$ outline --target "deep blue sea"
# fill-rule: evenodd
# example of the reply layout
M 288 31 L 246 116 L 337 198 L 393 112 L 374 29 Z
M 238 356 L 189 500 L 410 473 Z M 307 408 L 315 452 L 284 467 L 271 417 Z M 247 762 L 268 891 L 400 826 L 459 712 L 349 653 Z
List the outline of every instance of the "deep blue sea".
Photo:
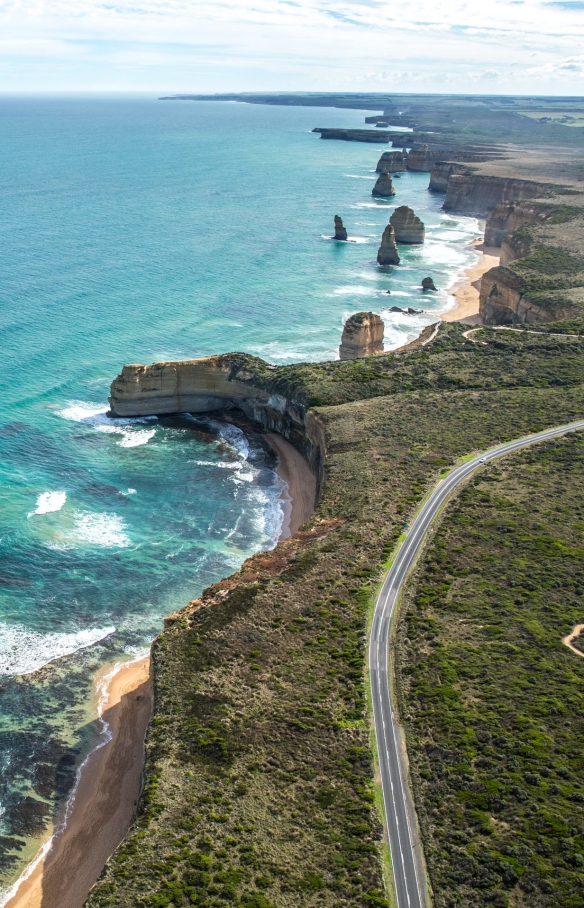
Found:
M 102 730 L 95 720 L 94 673 L 103 665 L 144 650 L 161 627 L 164 616 L 199 595 L 205 586 L 234 571 L 252 552 L 275 545 L 281 528 L 280 481 L 260 438 L 214 422 L 189 418 L 111 421 L 105 417 L 109 385 L 124 363 L 199 356 L 234 350 L 250 352 L 275 363 L 336 358 L 343 322 L 353 311 L 373 310 L 385 317 L 387 348 L 405 343 L 453 301 L 447 291 L 477 256 L 467 245 L 480 234 L 476 220 L 440 213 L 441 198 L 427 193 L 428 174 L 404 174 L 395 180 L 397 196 L 389 201 L 373 199 L 374 168 L 384 146 L 321 140 L 311 129 L 317 126 L 361 126 L 366 112 L 197 102 L 161 102 L 149 97 L 17 98 L 0 96 L 0 884 L 6 892 L 48 833 L 74 782 L 76 766 Z M 408 203 L 427 225 L 425 246 L 402 248 L 401 267 L 382 272 L 375 261 L 380 235 L 394 207 Z M 341 244 L 330 241 L 335 213 L 342 216 L 353 242 Z M 426 275 L 433 275 L 440 293 L 424 296 L 418 287 Z M 419 317 L 388 313 L 390 306 L 432 309 Z

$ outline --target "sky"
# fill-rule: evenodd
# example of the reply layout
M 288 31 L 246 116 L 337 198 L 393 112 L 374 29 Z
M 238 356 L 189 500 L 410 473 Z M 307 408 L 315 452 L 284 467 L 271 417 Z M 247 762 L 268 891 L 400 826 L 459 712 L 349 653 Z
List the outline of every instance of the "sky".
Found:
M 203 93 L 249 91 L 350 91 L 584 95 L 584 0 L 412 0 L 399 2 L 382 0 L 0 0 L 0 92 L 137 91 L 159 93 Z

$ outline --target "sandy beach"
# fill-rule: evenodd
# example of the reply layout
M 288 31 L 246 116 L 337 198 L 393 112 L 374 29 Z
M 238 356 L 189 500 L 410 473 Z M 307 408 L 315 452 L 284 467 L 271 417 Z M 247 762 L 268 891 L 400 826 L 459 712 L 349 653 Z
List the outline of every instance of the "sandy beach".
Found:
M 500 256 L 500 249 L 496 247 L 487 247 L 480 241 L 472 244 L 475 249 L 482 253 L 482 257 L 477 264 L 466 270 L 467 280 L 457 288 L 455 288 L 454 294 L 456 301 L 455 307 L 441 314 L 441 319 L 448 322 L 475 319 L 478 325 L 480 289 L 482 275 L 499 264 Z
M 140 789 L 143 760 L 143 744 L 151 708 L 149 673 L 150 658 L 142 659 L 107 667 L 97 679 L 101 716 L 109 726 L 110 740 L 103 746 L 92 752 L 81 768 L 76 789 L 68 804 L 66 825 L 52 839 L 48 852 L 28 876 L 22 879 L 16 892 L 6 904 L 6 908 L 81 908 L 91 887 L 98 877 L 106 861 L 121 841 L 131 823 Z
M 286 485 L 282 497 L 282 504 L 284 511 L 284 520 L 279 541 L 283 540 L 294 534 L 309 518 L 314 511 L 316 494 L 316 479 L 302 455 L 287 441 L 281 435 L 274 433 L 266 433 L 265 437 L 269 444 L 275 449 L 279 456 L 278 474 Z

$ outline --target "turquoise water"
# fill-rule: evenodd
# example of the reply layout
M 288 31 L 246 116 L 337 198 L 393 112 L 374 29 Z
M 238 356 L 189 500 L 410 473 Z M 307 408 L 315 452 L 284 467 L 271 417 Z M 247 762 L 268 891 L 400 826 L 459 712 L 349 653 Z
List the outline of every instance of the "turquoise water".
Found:
M 236 568 L 254 551 L 273 546 L 281 530 L 280 483 L 260 437 L 215 422 L 189 418 L 109 421 L 105 415 L 109 385 L 123 364 L 245 350 L 277 363 L 335 358 L 344 319 L 352 312 L 371 308 L 384 316 L 388 347 L 411 339 L 434 317 L 389 314 L 387 306 L 442 309 L 449 305 L 448 288 L 477 255 L 465 247 L 478 233 L 476 220 L 442 215 L 440 198 L 427 193 L 428 174 L 404 174 L 397 180 L 395 201 L 372 200 L 375 162 L 385 147 L 323 141 L 309 131 L 315 126 L 362 126 L 364 112 L 202 103 L 161 103 L 152 98 L 0 98 L 0 320 L 2 343 L 0 380 L 0 879 L 6 887 L 30 858 L 75 779 L 75 768 L 100 731 L 91 715 L 92 674 L 105 662 L 143 650 L 160 628 L 163 617 Z M 374 263 L 380 235 L 394 206 L 409 203 L 428 225 L 426 245 L 402 251 L 402 266 L 385 273 Z M 341 214 L 354 242 L 340 245 L 329 240 L 335 213 Z M 418 288 L 429 273 L 441 290 L 428 299 Z

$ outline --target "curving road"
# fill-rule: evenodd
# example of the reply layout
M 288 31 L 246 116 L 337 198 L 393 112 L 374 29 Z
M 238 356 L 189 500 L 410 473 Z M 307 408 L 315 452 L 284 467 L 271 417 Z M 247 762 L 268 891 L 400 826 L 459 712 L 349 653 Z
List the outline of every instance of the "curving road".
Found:
M 493 448 L 456 468 L 438 483 L 409 528 L 407 535 L 385 579 L 375 605 L 370 638 L 369 663 L 375 730 L 385 812 L 386 830 L 390 846 L 397 903 L 397 908 L 425 908 L 427 903 L 421 851 L 412 797 L 409 789 L 405 749 L 398 719 L 392 708 L 390 687 L 391 679 L 388 673 L 388 652 L 391 624 L 399 594 L 409 571 L 430 529 L 432 522 L 448 497 L 475 471 L 489 461 L 533 444 L 561 436 L 569 432 L 584 429 L 584 420 L 574 422 L 522 438 Z

